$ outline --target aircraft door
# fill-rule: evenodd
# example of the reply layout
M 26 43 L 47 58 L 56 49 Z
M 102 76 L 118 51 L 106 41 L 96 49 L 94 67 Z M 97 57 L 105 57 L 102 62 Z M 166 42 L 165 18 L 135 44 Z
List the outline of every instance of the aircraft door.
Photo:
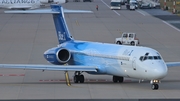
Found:
M 136 58 L 135 56 L 132 60 L 132 66 L 133 70 L 136 70 Z

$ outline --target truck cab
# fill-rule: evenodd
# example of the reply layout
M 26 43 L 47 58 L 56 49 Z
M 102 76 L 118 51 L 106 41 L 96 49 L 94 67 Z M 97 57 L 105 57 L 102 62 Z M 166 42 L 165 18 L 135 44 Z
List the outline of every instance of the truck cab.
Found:
M 131 45 L 135 45 L 140 44 L 139 40 L 140 39 L 136 38 L 136 33 L 131 33 L 126 32 L 122 33 L 122 34 L 120 38 L 116 38 L 115 41 L 116 44 L 122 44 Z

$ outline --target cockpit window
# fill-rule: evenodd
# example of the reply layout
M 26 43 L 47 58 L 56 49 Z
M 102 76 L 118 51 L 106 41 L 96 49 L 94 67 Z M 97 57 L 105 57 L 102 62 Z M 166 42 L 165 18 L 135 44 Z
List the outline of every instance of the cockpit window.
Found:
M 148 57 L 146 55 L 143 60 L 147 60 Z
M 148 53 L 145 54 L 146 56 L 150 54 Z
M 141 61 L 150 60 L 159 60 L 163 59 L 159 56 L 142 56 L 138 59 Z
M 153 59 L 153 56 L 148 56 L 148 59 L 151 60 Z
M 141 55 L 140 60 L 143 61 L 143 56 L 142 57 Z
M 160 55 L 159 57 L 158 55 L 158 59 L 161 59 Z
M 154 60 L 157 60 L 158 58 L 158 56 L 154 56 Z

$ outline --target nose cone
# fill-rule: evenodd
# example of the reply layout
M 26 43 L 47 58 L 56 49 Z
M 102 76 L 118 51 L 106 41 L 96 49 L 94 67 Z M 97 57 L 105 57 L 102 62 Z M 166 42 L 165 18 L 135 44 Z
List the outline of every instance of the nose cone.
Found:
M 154 74 L 153 72 L 153 74 L 154 78 L 158 79 L 162 79 L 163 78 L 167 75 L 167 70 L 168 72 L 167 67 L 168 66 L 158 66 L 157 68 L 153 69 Z

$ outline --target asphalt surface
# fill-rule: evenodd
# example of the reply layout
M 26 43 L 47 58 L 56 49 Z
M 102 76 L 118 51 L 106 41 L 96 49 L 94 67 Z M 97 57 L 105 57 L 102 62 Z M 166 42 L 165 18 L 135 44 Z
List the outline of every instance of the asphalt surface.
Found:
M 64 72 L 54 71 L 29 70 L 11 69 L 0 69 L 0 99 L 137 99 L 135 100 L 144 99 L 180 99 L 180 67 L 169 68 L 169 74 L 161 81 L 159 90 L 151 90 L 149 81 L 146 81 L 139 83 L 139 80 L 128 78 L 126 78 L 124 83 L 120 84 L 116 83 L 112 83 L 112 77 L 107 75 L 91 75 L 84 73 L 86 80 L 84 84 L 72 84 L 71 86 L 67 86 L 64 79 L 65 79 Z M 180 48 L 180 34 L 180 30 L 168 24 L 169 19 L 164 21 L 156 17 L 147 11 L 143 10 L 130 11 L 125 9 L 121 10 L 113 11 L 109 9 L 110 0 L 94 0 L 94 2 L 73 2 L 69 0 L 70 2 L 62 6 L 68 9 L 74 9 L 91 10 L 95 13 L 89 14 L 65 14 L 66 20 L 70 31 L 74 38 L 78 40 L 95 41 L 109 43 L 114 43 L 116 37 L 120 37 L 120 33 L 125 32 L 135 32 L 140 40 L 140 45 L 153 48 L 159 51 L 165 61 L 180 61 L 180 56 L 179 52 Z M 33 64 L 48 64 L 43 57 L 43 53 L 48 49 L 54 47 L 58 44 L 53 21 L 52 19 L 52 15 L 46 14 L 3 14 L 4 9 L 0 9 L 0 63 Z M 73 72 L 68 73 L 72 82 Z M 97 12 L 95 6 L 99 5 L 99 9 Z M 152 10 L 151 12 L 156 12 L 156 10 Z
M 158 18 L 164 21 L 165 21 L 179 29 L 180 29 L 180 16 L 176 15 L 177 14 L 172 14 L 171 12 L 160 10 L 162 9 L 144 9 L 142 10 L 150 14 L 150 15 L 154 15 L 153 16 Z

